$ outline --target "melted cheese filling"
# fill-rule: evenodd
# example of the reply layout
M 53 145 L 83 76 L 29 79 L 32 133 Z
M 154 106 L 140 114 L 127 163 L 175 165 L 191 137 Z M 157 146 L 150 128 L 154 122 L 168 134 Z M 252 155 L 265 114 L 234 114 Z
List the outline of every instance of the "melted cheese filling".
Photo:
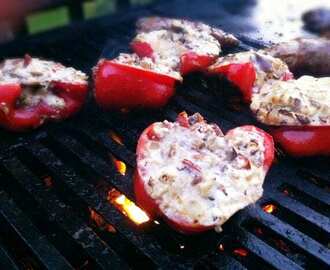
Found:
M 286 64 L 281 60 L 265 54 L 261 51 L 257 52 L 253 51 L 247 51 L 228 55 L 224 57 L 218 59 L 216 63 L 210 67 L 211 70 L 220 66 L 225 66 L 231 64 L 235 64 L 252 63 L 255 69 L 256 73 L 256 80 L 254 84 L 253 92 L 255 93 L 259 92 L 259 89 L 264 85 L 266 81 L 273 79 L 281 79 L 287 73 L 289 73 L 289 70 Z
M 145 187 L 152 198 L 156 200 L 165 215 L 173 218 L 178 217 L 189 222 L 205 225 L 215 225 L 217 229 L 221 231 L 221 225 L 236 212 L 259 199 L 263 192 L 262 186 L 265 174 L 263 169 L 264 151 L 263 138 L 254 132 L 247 132 L 238 130 L 230 136 L 218 136 L 212 126 L 205 123 L 195 123 L 189 128 L 182 127 L 177 123 L 170 123 L 166 121 L 155 125 L 155 132 L 161 141 L 150 140 L 146 143 L 145 150 L 138 160 L 139 171 L 145 181 Z
M 297 80 L 283 81 L 272 81 L 266 84 L 261 88 L 260 93 L 253 96 L 251 106 L 252 110 L 260 121 L 269 125 L 330 125 L 330 78 L 317 78 L 309 76 L 303 76 Z
M 134 40 L 148 43 L 152 48 L 154 52 L 154 56 L 155 60 L 175 70 L 179 70 L 180 58 L 187 51 L 202 55 L 218 56 L 221 50 L 219 42 L 209 33 L 204 31 L 199 31 L 189 25 L 185 25 L 184 27 L 178 23 L 176 31 L 168 30 L 159 30 L 146 33 L 141 33 L 136 36 Z
M 22 87 L 23 90 L 17 105 L 20 106 L 33 106 L 43 102 L 50 106 L 60 109 L 65 107 L 65 103 L 64 99 L 59 97 L 52 92 L 50 88 L 51 82 L 56 81 L 68 83 L 86 84 L 87 76 L 83 73 L 72 68 L 67 68 L 60 64 L 55 62 L 42 60 L 35 58 L 26 57 L 25 59 L 9 59 L 2 62 L 0 70 L 0 83 L 19 83 Z
M 167 75 L 175 78 L 179 80 L 183 80 L 181 76 L 178 72 L 174 71 L 169 67 L 159 62 L 154 62 L 151 58 L 145 57 L 141 58 L 136 54 L 129 54 L 121 53 L 117 58 L 113 59 L 113 61 L 118 63 L 125 64 L 131 66 L 133 66 L 137 68 L 150 70 L 159 73 Z

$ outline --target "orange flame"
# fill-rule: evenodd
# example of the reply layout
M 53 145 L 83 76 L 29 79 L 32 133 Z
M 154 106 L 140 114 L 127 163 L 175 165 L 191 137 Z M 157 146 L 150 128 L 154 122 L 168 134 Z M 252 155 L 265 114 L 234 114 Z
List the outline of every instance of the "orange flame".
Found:
M 246 249 L 242 248 L 238 248 L 234 250 L 233 251 L 234 254 L 242 257 L 246 257 L 248 255 L 248 251 Z
M 120 111 L 121 113 L 125 114 L 129 112 L 130 110 L 127 108 L 121 108 Z
M 283 240 L 279 239 L 274 239 L 274 241 L 278 248 L 279 248 L 286 252 L 289 252 L 290 250 L 288 246 Z
M 108 196 L 108 200 L 119 210 L 137 225 L 148 222 L 150 219 L 148 215 L 132 201 L 128 199 L 125 195 L 114 189 L 113 189 L 109 191 Z
M 275 205 L 271 204 L 266 204 L 268 205 L 263 206 L 263 210 L 268 213 L 270 214 L 275 211 L 277 207 Z
M 117 143 L 121 145 L 124 145 L 123 140 L 123 138 L 119 135 L 113 131 L 111 129 L 109 132 L 109 136 Z
M 96 225 L 102 229 L 112 233 L 115 233 L 116 231 L 114 227 L 106 222 L 103 217 L 94 210 L 90 208 L 89 209 L 90 213 L 90 217 Z
M 262 228 L 258 227 L 255 229 L 257 234 L 262 235 L 263 233 L 263 232 Z
M 220 244 L 218 248 L 219 248 L 220 251 L 224 251 L 224 245 L 222 244 Z
M 111 154 L 111 158 L 117 170 L 121 175 L 125 175 L 126 173 L 126 168 L 127 170 L 126 164 L 122 161 L 117 159 L 112 155 Z

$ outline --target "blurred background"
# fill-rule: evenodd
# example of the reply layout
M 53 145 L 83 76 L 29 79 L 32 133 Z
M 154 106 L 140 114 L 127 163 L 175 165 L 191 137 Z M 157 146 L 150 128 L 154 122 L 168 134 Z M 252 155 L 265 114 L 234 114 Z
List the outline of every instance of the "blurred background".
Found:
M 22 36 L 35 34 L 71 24 L 92 19 L 102 16 L 115 14 L 126 9 L 130 9 L 139 6 L 150 7 L 157 2 L 161 2 L 168 7 L 161 9 L 167 11 L 161 15 L 188 17 L 195 19 L 204 20 L 210 22 L 236 34 L 247 34 L 250 38 L 261 39 L 268 41 L 278 41 L 300 36 L 310 35 L 310 33 L 304 29 L 301 17 L 304 12 L 312 8 L 324 6 L 330 7 L 330 0 L 324 0 L 217 0 L 209 1 L 187 0 L 168 0 L 164 1 L 158 0 L 30 0 L 0 0 L 0 43 L 6 42 Z
M 123 9 L 135 6 L 147 5 L 155 1 L 151 0 L 29 0 L 0 0 L 0 42 L 3 42 L 11 40 L 18 36 L 25 35 L 29 35 L 64 26 L 77 21 L 86 20 L 101 16 L 115 13 Z

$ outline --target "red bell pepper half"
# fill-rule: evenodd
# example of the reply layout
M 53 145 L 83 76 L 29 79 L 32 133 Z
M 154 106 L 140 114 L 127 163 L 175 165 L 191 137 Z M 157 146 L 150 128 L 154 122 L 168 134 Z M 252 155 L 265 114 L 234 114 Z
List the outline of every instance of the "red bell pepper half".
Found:
M 219 74 L 223 75 L 232 83 L 237 86 L 241 93 L 242 93 L 244 102 L 249 103 L 250 104 L 254 88 L 260 88 L 267 80 L 271 79 L 288 80 L 293 79 L 293 75 L 289 70 L 286 64 L 280 60 L 259 52 L 248 51 L 235 54 L 229 55 L 219 59 L 220 60 L 208 69 L 211 74 Z
M 275 127 L 271 129 L 271 133 L 275 141 L 290 155 L 297 157 L 312 156 L 317 155 L 321 155 L 330 156 L 330 126 L 283 126 L 281 127 Z
M 290 155 L 298 157 L 304 156 L 323 155 L 330 155 L 330 142 L 329 138 L 330 126 L 310 126 L 306 125 L 302 126 L 284 126 L 272 127 L 270 129 L 275 141 Z M 252 98 L 253 90 L 257 76 L 255 64 L 251 62 L 246 63 L 233 63 L 217 66 L 216 64 L 210 67 L 211 73 L 222 74 L 230 81 L 239 88 L 243 96 L 244 101 L 249 104 Z M 278 79 L 285 81 L 293 79 L 292 73 L 288 72 L 284 72 L 281 78 Z
M 64 100 L 65 104 L 65 108 L 57 109 L 41 101 L 38 105 L 19 107 L 17 104 L 22 92 L 22 87 L 18 84 L 4 84 L 0 85 L 0 125 L 5 128 L 12 131 L 23 131 L 36 128 L 43 124 L 46 121 L 52 119 L 61 120 L 69 117 L 80 110 L 85 101 L 88 88 L 86 84 L 74 84 L 57 82 L 53 82 L 53 90 L 56 95 Z
M 207 226 L 197 223 L 188 222 L 181 216 L 170 217 L 165 215 L 160 208 L 156 200 L 151 197 L 145 187 L 146 180 L 142 177 L 144 168 L 138 166 L 135 172 L 134 179 L 134 190 L 137 203 L 153 218 L 161 217 L 174 229 L 185 234 L 193 234 L 203 232 L 214 228 L 214 225 Z M 269 134 L 254 126 L 250 125 L 246 125 L 229 130 L 226 136 L 234 136 L 235 130 L 242 130 L 248 132 L 254 132 L 261 136 L 264 140 L 264 162 L 263 167 L 266 174 L 272 164 L 274 157 L 274 144 L 273 139 Z M 139 138 L 137 148 L 137 158 L 143 157 L 146 142 L 151 141 L 160 141 L 161 139 L 156 134 L 154 130 L 155 124 L 152 124 L 146 128 Z M 189 121 L 186 113 L 182 113 L 178 115 L 177 121 L 182 127 L 189 128 Z M 214 125 L 217 134 L 222 134 L 222 133 L 218 126 Z M 193 169 L 198 170 L 197 166 L 195 169 L 187 160 L 187 164 Z
M 285 152 L 292 156 L 299 157 L 319 155 L 330 155 L 330 126 L 310 126 L 306 125 L 304 126 L 289 126 L 271 127 L 270 130 L 275 142 L 278 143 Z M 253 85 L 255 78 L 255 74 L 253 66 L 249 63 L 245 64 L 233 64 L 222 67 L 215 71 L 221 72 L 226 75 L 229 80 L 238 86 L 243 96 L 244 101 L 247 103 L 251 103 Z M 282 80 L 287 80 L 292 79 L 292 75 L 288 73 Z
M 256 72 L 253 64 L 251 63 L 243 63 L 241 64 L 230 64 L 214 68 L 212 72 L 219 74 L 223 74 L 228 80 L 236 86 L 238 87 L 242 94 L 244 102 L 249 103 L 251 102 L 252 95 L 252 91 L 256 78 Z
M 145 108 L 157 109 L 164 106 L 175 93 L 175 83 L 181 79 L 177 77 L 138 66 L 122 63 L 116 61 L 103 59 L 99 61 L 94 70 L 95 97 L 98 104 L 105 109 L 122 109 Z
M 12 131 L 24 131 L 39 127 L 45 122 L 51 120 L 61 120 L 67 118 L 78 111 L 82 106 L 85 101 L 88 90 L 88 86 L 87 81 L 76 81 L 72 80 L 72 82 L 57 80 L 48 79 L 47 86 L 38 85 L 38 82 L 33 82 L 33 84 L 29 85 L 25 82 L 12 81 L 6 82 L 6 78 L 2 78 L 3 80 L 0 84 L 0 126 Z M 26 91 L 25 89 L 30 87 L 46 87 L 45 91 L 50 95 L 39 98 L 37 102 L 28 103 L 24 103 L 23 99 L 26 98 Z M 49 101 L 51 99 L 56 99 L 55 103 L 59 101 L 63 104 L 60 106 L 56 106 Z M 35 94 L 32 89 L 28 98 L 33 99 Z M 65 68 L 62 65 L 56 67 Z M 31 60 L 35 62 L 40 60 Z

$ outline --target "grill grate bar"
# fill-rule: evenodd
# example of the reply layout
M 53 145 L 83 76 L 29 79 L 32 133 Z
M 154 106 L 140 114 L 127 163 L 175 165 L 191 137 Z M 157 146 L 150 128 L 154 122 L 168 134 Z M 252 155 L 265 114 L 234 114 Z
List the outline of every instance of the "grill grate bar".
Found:
M 285 208 L 316 226 L 322 228 L 325 232 L 330 233 L 330 219 L 320 214 L 314 210 L 306 206 L 298 201 L 292 199 L 288 197 L 283 194 L 273 192 L 275 193 L 269 194 L 269 198 L 274 200 L 275 201 L 280 205 Z M 308 230 L 307 227 L 306 230 Z
M 103 133 L 99 133 L 98 135 L 99 139 L 99 142 L 101 142 L 103 146 L 113 153 L 116 156 L 128 164 L 132 167 L 135 167 L 135 154 L 134 154 L 126 148 L 122 146 L 119 145 L 111 139 L 109 138 L 108 134 Z
M 323 157 L 315 157 L 311 158 L 308 158 L 296 161 L 297 167 L 298 165 L 301 169 L 306 170 L 311 173 L 311 174 L 322 178 L 322 181 L 326 184 L 330 186 L 330 180 L 329 163 L 329 159 L 327 159 Z M 317 164 L 317 166 L 314 165 Z
M 209 121 L 217 122 L 225 131 L 238 125 L 247 124 L 256 124 L 247 107 L 233 99 L 227 99 L 227 95 L 234 94 L 228 82 L 220 82 L 211 77 L 206 80 L 201 76 L 193 74 L 187 77 L 168 106 L 157 112 L 136 111 L 129 114 L 105 113 L 90 103 L 82 111 L 77 118 L 69 119 L 62 123 L 50 124 L 39 131 L 17 136 L 5 133 L 1 133 L 4 142 L 0 142 L 1 155 L 16 154 L 15 149 L 23 145 L 28 151 L 27 157 L 32 155 L 56 180 L 52 191 L 44 191 L 40 184 L 38 167 L 30 164 L 18 155 L 18 159 L 31 175 L 16 176 L 12 184 L 7 182 L 5 189 L 36 228 L 46 236 L 50 246 L 56 246 L 59 252 L 65 253 L 62 246 L 52 242 L 49 235 L 37 221 L 33 211 L 18 201 L 19 195 L 29 189 L 28 197 L 44 206 L 40 210 L 46 209 L 46 213 L 66 211 L 58 209 L 61 202 L 65 202 L 68 214 L 73 212 L 74 224 L 53 224 L 65 232 L 70 232 L 70 227 L 84 226 L 91 230 L 89 234 L 97 236 L 97 241 L 111 247 L 134 268 L 140 268 L 128 253 L 127 244 L 131 245 L 130 250 L 136 250 L 138 257 L 159 268 L 191 268 L 200 269 L 224 269 L 268 268 L 297 269 L 296 260 L 292 260 L 278 250 L 276 245 L 271 245 L 243 227 L 245 220 L 256 219 L 266 228 L 285 239 L 290 246 L 299 248 L 316 265 L 329 267 L 330 256 L 329 251 L 316 235 L 322 229 L 321 238 L 329 233 L 329 222 L 327 218 L 329 200 L 329 189 L 330 177 L 327 159 L 293 160 L 281 157 L 281 162 L 273 167 L 265 182 L 265 195 L 259 203 L 270 199 L 291 215 L 267 215 L 259 206 L 246 208 L 233 217 L 225 226 L 222 235 L 211 232 L 198 238 L 182 236 L 174 232 L 162 222 L 154 228 L 149 224 L 137 227 L 107 201 L 107 191 L 113 186 L 129 197 L 133 197 L 131 182 L 132 169 L 135 165 L 135 146 L 139 135 L 146 126 L 154 121 L 175 120 L 177 113 L 185 110 L 189 112 L 200 112 Z M 49 41 L 49 36 L 39 37 L 26 41 L 24 47 L 20 46 L 1 51 L 6 55 L 21 54 L 25 51 L 47 58 L 54 58 L 67 64 L 76 66 L 88 71 L 101 51 L 106 38 L 111 37 L 101 55 L 112 57 L 127 49 L 134 30 L 134 18 L 147 14 L 140 12 L 120 17 L 120 21 L 107 19 L 104 27 L 97 19 L 89 29 L 71 27 L 69 33 L 61 31 Z M 88 223 L 90 219 L 78 210 L 92 209 L 118 231 L 111 236 L 101 232 L 95 226 Z M 228 238 L 228 247 L 232 241 L 251 251 L 249 256 L 242 258 L 231 253 L 230 249 L 220 253 L 215 248 L 217 240 Z M 109 158 L 110 153 L 127 164 L 127 176 L 122 176 L 118 174 Z M 243 42 L 237 51 L 263 47 L 267 45 L 244 36 L 240 38 Z M 318 185 L 296 172 L 300 167 L 320 177 L 322 182 Z M 282 195 L 280 188 L 286 185 L 296 188 L 298 196 L 294 197 Z M 119 144 L 109 136 L 110 129 L 116 132 L 124 138 L 124 145 Z M 80 40 L 78 50 L 67 45 L 72 40 Z M 294 214 L 301 224 L 294 224 Z M 108 268 L 121 268 L 121 265 L 112 265 Z M 180 251 L 178 244 L 182 244 L 185 248 Z M 10 143 L 14 146 L 4 151 Z M 57 201 L 52 206 L 46 202 Z M 49 46 L 56 39 L 56 46 Z M 10 167 L 12 173 L 17 167 Z M 15 194 L 15 187 L 20 189 Z M 120 248 L 114 245 L 119 242 Z M 172 242 L 167 246 L 164 242 Z M 28 200 L 23 197 L 23 203 Z
M 76 173 L 66 166 L 48 149 L 36 141 L 35 143 L 26 146 L 40 161 L 42 163 L 49 168 L 50 171 L 58 178 L 64 181 L 69 188 L 79 197 L 85 202 L 92 207 L 105 218 L 106 221 L 114 226 L 116 230 L 129 240 L 134 245 L 146 256 L 152 260 L 154 264 L 159 266 L 164 265 L 177 269 L 181 267 L 184 268 L 187 264 L 178 264 L 178 255 L 170 255 L 165 251 L 162 248 L 151 236 L 133 227 L 131 223 L 124 217 L 107 201 L 106 194 L 100 194 L 96 192 L 94 186 L 89 184 L 79 177 L 77 177 Z
M 32 223 L 27 216 L 25 216 L 22 212 L 8 196 L 8 195 L 3 192 L 0 192 L 0 212 L 7 221 L 14 229 L 20 237 L 26 244 L 40 261 L 44 266 L 49 268 L 54 267 L 57 269 L 73 269 L 63 256 L 52 246 Z
M 184 110 L 190 113 L 199 111 L 208 121 L 209 122 L 214 122 L 218 124 L 219 124 L 220 128 L 226 131 L 234 127 L 235 125 L 231 122 L 228 121 L 224 119 L 221 119 L 219 122 L 219 117 L 217 116 L 213 113 L 207 110 L 203 109 L 202 109 L 196 105 L 188 102 L 182 99 L 176 98 L 175 97 L 175 101 L 178 101 L 179 106 L 181 107 L 180 111 Z
M 225 99 L 221 97 L 215 97 L 211 94 L 207 97 L 204 96 L 201 91 L 197 91 L 194 89 L 185 89 L 185 92 L 178 96 L 174 97 L 174 101 L 179 104 L 183 107 L 189 106 L 188 103 L 192 104 L 196 108 L 201 108 L 205 111 L 209 111 L 217 115 L 217 119 L 221 118 L 221 122 L 227 121 L 235 125 L 242 125 L 243 123 L 252 124 L 250 123 L 256 124 L 257 122 L 250 114 L 245 107 L 240 108 L 244 113 L 241 112 L 239 116 L 234 111 L 230 111 L 227 107 L 230 105 L 226 104 L 222 104 Z M 212 89 L 208 91 L 217 91 Z M 215 87 L 214 85 L 210 87 Z
M 97 126 L 90 123 L 83 123 L 81 129 L 76 129 L 72 124 L 70 127 L 71 133 L 73 129 L 77 134 L 84 134 L 89 140 L 97 145 L 102 148 L 101 152 L 105 152 L 107 150 L 111 152 L 116 156 L 122 160 L 129 164 L 135 164 L 134 154 L 131 150 L 126 147 L 126 140 L 124 145 L 120 145 L 111 137 L 109 133 L 112 129 L 110 128 L 106 128 L 107 124 L 102 123 L 99 125 L 104 127 L 101 129 Z M 134 138 L 137 138 L 139 134 L 134 134 L 126 132 L 133 135 L 129 137 L 131 144 L 135 143 Z M 134 130 L 127 127 L 125 130 Z M 100 155 L 100 153 L 97 154 Z
M 231 257 L 226 254 L 222 253 L 220 254 L 216 252 L 214 252 L 210 254 L 201 259 L 196 265 L 202 267 L 210 264 L 213 268 L 209 267 L 212 269 L 217 269 L 236 270 L 247 270 L 247 268 L 240 263 L 238 261 Z
M 103 160 L 97 156 L 91 153 L 81 144 L 76 140 L 70 136 L 66 134 L 61 134 L 61 136 L 51 136 L 57 143 L 62 145 L 73 153 L 85 166 L 90 167 L 102 176 L 107 178 L 111 183 L 113 185 L 119 190 L 125 193 L 126 196 L 133 198 L 133 195 L 131 179 L 127 175 L 123 176 L 118 173 L 115 169 L 113 165 L 112 166 L 108 165 L 112 163 L 109 159 L 108 164 Z M 108 176 L 110 174 L 115 176 L 110 179 Z
M 269 178 L 273 177 L 277 177 L 281 182 L 290 184 L 300 191 L 305 193 L 310 196 L 316 200 L 318 200 L 327 205 L 330 205 L 330 197 L 328 193 L 324 190 L 309 182 L 297 174 L 296 170 L 294 170 L 295 166 L 291 161 L 286 159 L 278 163 L 273 166 L 269 174 Z
M 249 216 L 258 220 L 264 225 L 278 234 L 287 239 L 294 244 L 324 263 L 325 265 L 329 265 L 330 257 L 330 251 L 325 247 L 316 241 L 280 219 L 272 215 L 265 213 L 261 208 L 257 207 L 249 207 L 248 210 Z
M 92 229 L 85 224 L 71 211 L 70 207 L 65 204 L 61 201 L 58 198 L 52 191 L 43 185 L 37 184 L 41 181 L 36 177 L 17 159 L 13 158 L 13 159 L 3 161 L 4 166 L 8 169 L 15 179 L 23 185 L 29 193 L 34 195 L 34 197 L 47 212 L 51 216 L 55 219 L 58 224 L 66 230 L 69 235 L 78 242 L 93 260 L 104 269 L 106 269 L 111 266 L 125 268 L 125 263 L 119 259 L 117 254 L 112 249 L 105 245 L 103 241 L 94 233 Z
M 234 230 L 238 240 L 243 243 L 244 246 L 258 256 L 268 264 L 277 269 L 302 269 L 301 267 L 283 255 L 278 251 L 261 240 L 254 235 L 244 229 L 239 228 L 235 228 Z M 266 265 L 264 269 L 269 269 Z
M 3 246 L 0 243 L 0 259 L 1 257 L 0 264 L 0 268 L 3 269 L 13 270 L 17 270 L 19 269 L 17 265 L 16 265 L 14 261 Z

